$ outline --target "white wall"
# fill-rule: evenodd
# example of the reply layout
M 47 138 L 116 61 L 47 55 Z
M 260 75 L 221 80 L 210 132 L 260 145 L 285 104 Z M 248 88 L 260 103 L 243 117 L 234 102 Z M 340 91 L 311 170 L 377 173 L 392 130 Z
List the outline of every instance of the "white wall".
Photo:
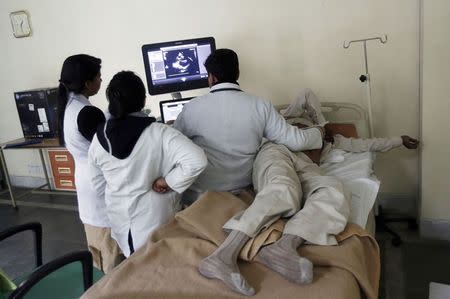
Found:
M 103 88 L 92 100 L 95 105 L 106 108 L 106 101 L 104 95 L 105 86 L 115 72 L 125 69 L 133 70 L 146 79 L 140 50 L 142 44 L 204 36 L 214 36 L 218 47 L 230 47 L 238 52 L 241 65 L 241 85 L 244 90 L 266 97 L 276 104 L 289 102 L 301 87 L 310 87 L 322 98 L 327 100 L 348 101 L 361 104 L 364 97 L 364 88 L 357 79 L 364 69 L 361 46 L 353 46 L 347 50 L 342 49 L 342 41 L 386 33 L 390 41 L 385 45 L 375 43 L 368 45 L 369 65 L 373 82 L 375 133 L 379 136 L 392 136 L 402 134 L 418 135 L 418 1 L 406 0 L 327 0 L 299 0 L 271 1 L 267 0 L 225 1 L 210 0 L 124 1 L 101 1 L 1 0 L 0 5 L 0 49 L 1 53 L 0 86 L 0 142 L 22 136 L 12 95 L 14 91 L 56 85 L 61 65 L 66 56 L 81 52 L 90 54 L 103 58 Z M 415 197 L 417 192 L 418 172 L 417 153 L 400 149 L 379 156 L 376 170 L 383 183 L 382 192 Z M 31 15 L 33 34 L 30 38 L 16 39 L 12 36 L 8 13 L 25 8 Z M 9 154 L 7 158 L 11 160 L 11 172 L 16 175 L 28 175 L 28 165 L 36 162 L 34 158 L 19 154 Z M 149 97 L 148 105 L 156 113 L 158 101 L 168 96 Z M 185 95 L 196 95 L 206 91 L 198 90 Z
M 422 203 L 421 212 L 422 220 L 435 223 L 434 227 L 439 228 L 439 222 L 446 223 L 448 239 L 450 236 L 450 160 L 448 156 L 448 150 L 450 146 L 449 130 L 450 126 L 450 55 L 450 36 L 449 32 L 450 24 L 450 2 L 446 0 L 436 0 L 434 1 L 424 1 L 423 12 L 423 68 L 422 91 L 423 112 L 422 117 L 423 146 L 422 153 Z

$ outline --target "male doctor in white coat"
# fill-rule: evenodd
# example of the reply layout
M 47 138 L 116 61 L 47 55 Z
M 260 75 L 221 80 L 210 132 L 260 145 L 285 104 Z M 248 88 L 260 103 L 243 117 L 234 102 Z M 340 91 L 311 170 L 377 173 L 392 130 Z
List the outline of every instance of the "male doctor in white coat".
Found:
M 239 67 L 237 54 L 229 49 L 218 49 L 206 59 L 205 66 L 208 72 L 208 80 L 211 91 L 207 94 L 196 98 L 186 104 L 174 123 L 174 127 L 191 139 L 205 151 L 208 159 L 208 166 L 189 189 L 194 194 L 192 202 L 202 193 L 208 190 L 237 192 L 252 184 L 252 168 L 255 157 L 264 137 L 275 143 L 282 144 L 293 151 L 317 149 L 322 147 L 322 128 L 299 129 L 288 124 L 276 110 L 270 102 L 242 91 L 237 81 L 239 76 Z
M 277 144 L 282 144 L 292 151 L 298 151 L 322 148 L 323 129 L 317 127 L 302 129 L 289 125 L 275 109 L 270 102 L 242 91 L 237 81 L 239 76 L 239 67 L 237 54 L 229 49 L 218 49 L 207 58 L 205 65 L 208 72 L 208 80 L 210 88 L 210 93 L 194 99 L 185 106 L 175 122 L 174 127 L 190 138 L 205 151 L 208 161 L 207 167 L 191 187 L 189 196 L 191 200 L 195 200 L 200 193 L 209 190 L 238 192 L 252 183 L 252 168 L 258 150 L 264 137 Z M 240 273 L 235 259 L 223 256 L 211 258 L 203 260 L 199 268 L 200 273 L 206 277 L 220 279 L 237 292 L 247 295 L 254 295 L 254 290 Z M 242 231 L 233 230 L 222 245 L 230 249 L 225 252 L 234 252 L 233 248 L 242 247 L 250 237 Z

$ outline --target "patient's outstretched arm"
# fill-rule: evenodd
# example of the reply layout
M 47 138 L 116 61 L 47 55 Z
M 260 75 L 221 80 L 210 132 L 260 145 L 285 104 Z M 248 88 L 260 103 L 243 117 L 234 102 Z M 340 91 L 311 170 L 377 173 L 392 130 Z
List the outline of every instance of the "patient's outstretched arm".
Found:
M 345 151 L 358 153 L 359 152 L 386 152 L 394 148 L 404 145 L 408 148 L 413 148 L 407 146 L 411 146 L 415 143 L 417 148 L 417 143 L 413 141 L 414 139 L 411 138 L 405 139 L 407 145 L 406 146 L 403 137 L 385 138 L 372 138 L 368 139 L 356 138 L 347 138 L 341 135 L 335 135 L 333 139 L 334 139 L 333 147 L 339 149 L 345 150 Z

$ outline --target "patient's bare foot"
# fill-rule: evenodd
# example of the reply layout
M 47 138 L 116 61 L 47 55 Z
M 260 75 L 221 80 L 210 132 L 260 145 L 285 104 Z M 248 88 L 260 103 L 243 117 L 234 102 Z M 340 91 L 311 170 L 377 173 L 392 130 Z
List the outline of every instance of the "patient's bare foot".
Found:
M 232 231 L 222 245 L 212 254 L 201 261 L 199 265 L 199 272 L 205 277 L 218 279 L 222 281 L 233 290 L 239 293 L 247 296 L 251 296 L 255 294 L 254 289 L 250 286 L 248 284 L 245 279 L 240 273 L 237 263 L 237 257 L 241 249 L 249 238 L 246 234 L 238 231 Z
M 313 264 L 307 259 L 299 256 L 296 249 L 303 243 L 303 239 L 295 235 L 283 234 L 282 238 L 276 242 L 261 249 L 257 256 L 259 262 L 280 274 L 287 279 L 298 284 L 304 284 L 311 283 L 313 279 Z

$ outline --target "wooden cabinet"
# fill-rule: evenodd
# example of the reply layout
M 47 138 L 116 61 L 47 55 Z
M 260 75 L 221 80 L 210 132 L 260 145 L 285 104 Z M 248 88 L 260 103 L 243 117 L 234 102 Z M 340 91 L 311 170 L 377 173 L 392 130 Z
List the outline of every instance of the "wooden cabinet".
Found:
M 58 190 L 76 190 L 74 175 L 75 166 L 73 157 L 71 155 L 67 150 L 48 150 L 48 155 L 53 176 L 54 188 Z

